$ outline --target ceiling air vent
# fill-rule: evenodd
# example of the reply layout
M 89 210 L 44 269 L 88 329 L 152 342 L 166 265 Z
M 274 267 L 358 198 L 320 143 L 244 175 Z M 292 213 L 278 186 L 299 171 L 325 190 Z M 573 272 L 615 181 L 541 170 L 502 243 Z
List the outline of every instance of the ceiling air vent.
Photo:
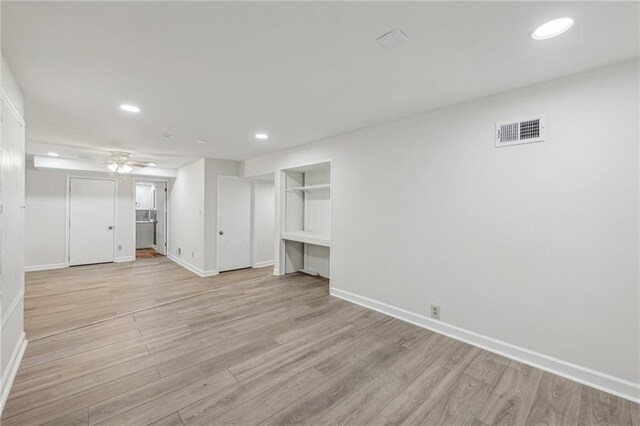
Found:
M 496 122 L 496 147 L 500 147 L 545 141 L 545 117 L 542 115 L 536 117 L 520 120 Z

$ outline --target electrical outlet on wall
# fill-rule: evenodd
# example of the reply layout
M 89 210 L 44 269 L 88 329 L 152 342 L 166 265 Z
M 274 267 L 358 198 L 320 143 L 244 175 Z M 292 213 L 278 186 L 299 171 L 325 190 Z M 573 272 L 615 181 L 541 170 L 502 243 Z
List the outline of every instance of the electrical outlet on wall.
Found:
M 435 319 L 440 319 L 440 306 L 435 304 L 431 304 L 430 309 L 430 316 Z
M 122 249 L 122 245 L 118 245 L 118 251 L 121 251 Z
M 179 247 L 177 247 L 177 254 L 180 255 L 181 255 L 181 248 Z

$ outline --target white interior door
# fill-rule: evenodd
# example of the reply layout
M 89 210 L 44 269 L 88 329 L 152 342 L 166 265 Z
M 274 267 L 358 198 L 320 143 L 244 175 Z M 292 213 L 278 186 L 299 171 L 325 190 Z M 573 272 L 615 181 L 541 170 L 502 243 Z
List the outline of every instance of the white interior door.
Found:
M 115 220 L 115 181 L 84 178 L 70 178 L 69 234 L 69 265 L 79 265 L 110 262 L 114 262 Z
M 156 224 L 156 239 L 155 248 L 157 252 L 163 255 L 166 255 L 166 237 L 167 217 L 166 200 L 167 196 L 166 187 L 166 182 L 161 182 L 156 184 L 156 207 L 157 211 L 156 216 L 157 223 Z
M 231 177 L 224 177 L 220 176 L 218 182 L 218 271 L 225 271 L 250 267 L 251 263 L 250 235 L 251 227 L 251 182 Z

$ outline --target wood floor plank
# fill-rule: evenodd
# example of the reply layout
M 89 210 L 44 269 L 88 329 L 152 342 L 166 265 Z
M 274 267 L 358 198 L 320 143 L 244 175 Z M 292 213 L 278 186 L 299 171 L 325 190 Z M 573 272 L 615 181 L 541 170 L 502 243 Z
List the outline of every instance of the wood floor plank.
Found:
M 534 401 L 543 374 L 542 370 L 540 370 L 511 360 L 477 418 L 479 424 L 488 425 L 523 425 L 526 421 Z
M 487 399 L 492 388 L 492 386 L 480 380 L 478 380 L 464 373 L 457 381 L 454 387 L 447 392 L 439 401 L 422 422 L 421 425 L 466 425 L 471 423 L 481 408 L 483 403 Z
M 467 369 L 464 373 L 491 386 L 495 385 L 502 376 L 510 360 L 502 356 L 486 351 L 482 351 L 474 361 Z
M 313 368 L 310 368 L 299 373 L 274 386 L 268 390 L 242 404 L 222 413 L 213 419 L 210 424 L 223 425 L 238 425 L 242 426 L 255 425 L 293 403 L 327 381 L 326 377 Z
M 586 426 L 606 426 L 621 425 L 619 426 L 631 425 L 630 402 L 623 399 L 587 386 L 583 386 L 580 410 L 579 424 Z
M 317 421 L 317 424 L 324 425 L 347 425 L 366 426 L 374 423 L 377 415 L 382 409 L 386 405 L 404 389 L 408 384 L 404 381 L 392 373 L 385 371 L 369 383 L 359 389 L 349 397 L 343 399 Z
M 634 403 L 630 403 L 631 422 L 633 426 L 640 426 L 640 404 Z
M 387 368 L 405 355 L 410 350 L 400 345 L 395 345 L 382 348 L 363 359 L 345 367 L 342 373 L 337 375 L 334 379 L 319 387 L 263 422 L 264 425 L 288 425 L 311 424 L 316 422 L 326 413 L 332 409 L 342 400 L 348 398 L 360 388 L 365 386 L 379 375 Z
M 416 347 L 404 358 L 388 369 L 406 382 L 410 382 L 420 375 L 423 371 L 444 353 L 455 341 L 452 339 L 439 334 L 434 334 L 423 341 Z
M 201 425 L 226 424 L 347 424 L 360 425 L 405 424 L 473 424 L 477 426 L 539 424 L 628 424 L 640 426 L 638 405 L 563 379 L 329 295 L 328 281 L 301 274 L 274 277 L 269 269 L 234 271 L 203 279 L 163 257 L 124 264 L 96 265 L 26 274 L 25 325 L 30 341 L 1 418 L 3 426 L 52 424 Z
M 161 419 L 148 424 L 148 426 L 183 426 L 184 424 L 178 413 L 175 412 Z
M 51 421 L 43 424 L 49 426 L 88 426 L 88 412 L 86 408 L 85 408 Z
M 544 372 L 534 400 L 533 406 L 526 421 L 526 425 L 558 425 L 569 426 L 578 424 L 582 389 L 582 385 L 564 378 L 554 375 L 550 373 Z
M 381 414 L 386 420 L 388 424 L 419 424 L 427 415 L 445 393 L 454 385 L 458 378 L 478 354 L 480 350 L 462 342 L 454 342 L 439 358 L 430 365 L 402 392 L 389 404 L 382 410 Z
M 160 397 L 151 400 L 130 410 L 108 419 L 98 424 L 105 425 L 130 425 L 147 424 L 163 418 L 185 406 L 227 387 L 238 381 L 226 370 L 224 370 L 211 376 L 206 377 L 191 384 L 168 393 Z
M 46 404 L 42 401 L 33 402 L 19 407 L 13 406 L 3 415 L 8 416 L 1 421 L 4 426 L 41 424 L 74 413 L 80 405 L 86 408 L 118 395 L 125 394 L 129 391 L 141 387 L 156 380 L 160 377 L 155 368 L 152 367 L 104 384 L 99 385 L 85 391 L 62 398 Z M 15 416 L 9 417 L 14 412 Z

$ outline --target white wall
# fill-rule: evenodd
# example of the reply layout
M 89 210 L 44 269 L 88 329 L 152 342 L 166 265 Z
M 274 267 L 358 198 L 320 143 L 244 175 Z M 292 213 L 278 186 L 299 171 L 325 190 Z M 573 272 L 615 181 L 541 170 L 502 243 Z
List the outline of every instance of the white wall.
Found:
M 201 275 L 215 275 L 217 271 L 216 249 L 217 235 L 217 179 L 219 175 L 238 176 L 238 163 L 234 161 L 207 159 L 201 159 L 179 169 L 176 180 L 169 188 L 170 207 L 169 220 L 169 256 L 184 266 Z M 182 248 L 182 254 L 178 256 L 177 249 Z
M 332 292 L 524 360 L 629 397 L 640 398 L 639 183 L 639 68 L 636 60 L 470 102 L 246 161 L 243 166 L 245 176 L 255 176 L 306 163 L 333 159 Z M 548 139 L 543 143 L 495 149 L 494 144 L 495 121 L 530 116 L 546 113 Z M 441 306 L 441 321 L 426 319 L 432 302 Z
M 272 264 L 274 260 L 275 217 L 275 192 L 273 181 L 258 180 L 253 181 L 253 250 L 252 263 L 254 267 L 266 266 Z
M 25 266 L 27 270 L 45 269 L 65 266 L 66 212 L 67 176 L 103 177 L 109 175 L 86 172 L 45 171 L 34 169 L 32 162 L 28 162 L 26 170 L 26 206 L 25 229 Z M 132 177 L 126 177 L 117 182 L 117 191 L 116 244 L 123 247 L 117 253 L 116 261 L 131 261 L 135 259 L 134 219 L 133 214 L 135 203 Z
M 0 276 L 0 414 L 3 408 L 26 346 L 23 322 L 24 280 L 23 266 L 24 262 L 24 153 L 25 129 L 22 94 L 5 58 L 1 58 L 0 82 L 2 102 L 1 106 L 0 135 L 0 194 L 2 206 L 1 221 L 1 243 L 0 247 L 2 268 Z
M 205 160 L 201 159 L 183 167 L 179 168 L 175 182 L 169 185 L 169 256 L 200 271 L 204 270 L 204 242 L 205 186 Z M 178 248 L 182 250 L 178 255 Z

